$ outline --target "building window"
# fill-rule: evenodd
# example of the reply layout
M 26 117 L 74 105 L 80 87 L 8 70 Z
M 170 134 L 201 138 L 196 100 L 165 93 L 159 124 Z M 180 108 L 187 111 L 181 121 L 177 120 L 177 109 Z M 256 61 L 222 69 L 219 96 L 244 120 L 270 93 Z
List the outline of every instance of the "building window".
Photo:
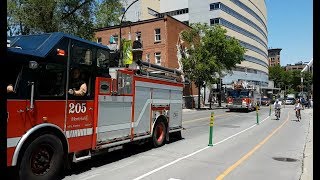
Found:
M 266 48 L 267 48 L 267 45 L 261 38 L 254 34 L 234 24 L 222 18 L 219 18 L 219 24 L 220 24 L 230 29 L 242 34 L 243 35 L 244 35 L 256 41 L 262 45 Z
M 136 32 L 136 40 L 141 42 L 141 32 Z
M 160 52 L 156 52 L 155 55 L 155 63 L 157 64 L 161 64 L 161 53 Z
M 150 53 L 146 54 L 146 61 L 149 62 L 150 62 L 150 54 L 148 54 Z
M 220 2 L 216 3 L 214 3 L 210 4 L 210 10 L 213 10 L 221 8 L 220 7 Z
M 110 44 L 117 44 L 118 42 L 118 35 L 111 35 L 110 38 Z
M 102 43 L 102 38 L 100 37 L 97 38 L 97 43 L 103 44 Z
M 161 41 L 161 38 L 160 29 L 155 29 L 155 40 L 156 42 Z
M 210 19 L 210 25 L 219 24 L 220 22 L 220 18 L 213 18 L 215 19 Z

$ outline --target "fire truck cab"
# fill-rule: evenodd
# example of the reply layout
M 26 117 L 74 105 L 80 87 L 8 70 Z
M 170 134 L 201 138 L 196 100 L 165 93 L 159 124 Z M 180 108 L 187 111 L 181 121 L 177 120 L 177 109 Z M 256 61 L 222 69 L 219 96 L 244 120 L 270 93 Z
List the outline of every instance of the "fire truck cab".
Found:
M 7 93 L 8 98 L 7 105 L 8 112 L 7 135 L 7 166 L 17 166 L 19 177 L 26 180 L 49 179 L 58 179 L 64 168 L 71 162 L 76 163 L 90 158 L 103 150 L 110 151 L 122 148 L 123 144 L 145 140 L 150 140 L 155 147 L 163 146 L 171 134 L 181 138 L 182 122 L 182 101 L 183 83 L 178 80 L 178 71 L 144 62 L 139 62 L 136 68 L 115 67 L 119 64 L 112 56 L 108 47 L 70 35 L 62 33 L 50 33 L 45 34 L 9 37 L 7 52 L 6 67 L 9 73 L 7 77 L 15 92 Z M 80 73 L 78 84 L 85 83 L 87 89 L 85 95 L 79 96 L 72 93 L 73 73 L 74 69 L 78 69 Z M 161 74 L 153 73 L 150 69 L 164 72 Z
M 241 82 L 235 83 L 233 85 L 233 89 L 232 89 L 228 91 L 227 102 L 227 107 L 230 111 L 239 110 L 246 110 L 247 112 L 252 111 L 259 107 L 261 98 L 261 95 L 254 85 L 249 86 L 245 83 L 247 82 L 239 81 Z

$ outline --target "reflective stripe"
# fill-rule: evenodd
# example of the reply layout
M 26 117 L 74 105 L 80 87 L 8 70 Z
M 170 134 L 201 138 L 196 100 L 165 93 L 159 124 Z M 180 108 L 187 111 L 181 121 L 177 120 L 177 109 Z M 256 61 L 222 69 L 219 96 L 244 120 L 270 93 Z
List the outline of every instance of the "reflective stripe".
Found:
M 83 129 L 78 129 L 66 131 L 66 137 L 68 138 L 79 137 L 83 136 L 92 135 L 93 133 L 93 128 L 87 128 Z
M 152 99 L 152 103 L 155 104 L 163 104 L 178 103 L 182 103 L 182 100 L 171 100 L 157 99 Z
M 136 81 L 135 83 L 136 87 L 144 87 L 155 88 L 162 89 L 173 90 L 177 90 L 182 91 L 183 89 L 183 87 L 173 85 L 169 85 L 159 84 L 148 82 Z
M 98 131 L 96 132 L 100 133 L 110 131 L 125 129 L 127 129 L 131 128 L 131 123 L 122 123 L 124 124 L 119 124 L 106 126 L 102 126 L 98 127 Z
M 18 143 L 21 138 L 22 137 L 17 137 L 13 138 L 7 138 L 7 148 L 14 147 L 16 147 Z

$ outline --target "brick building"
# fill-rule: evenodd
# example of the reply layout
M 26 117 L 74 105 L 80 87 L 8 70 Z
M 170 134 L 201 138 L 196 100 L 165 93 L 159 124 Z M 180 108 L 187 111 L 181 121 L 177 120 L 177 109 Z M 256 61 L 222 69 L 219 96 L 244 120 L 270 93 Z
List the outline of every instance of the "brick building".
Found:
M 143 47 L 143 51 L 142 60 L 163 66 L 171 68 L 178 68 L 177 51 L 176 45 L 178 38 L 178 34 L 185 29 L 190 27 L 177 20 L 169 16 L 166 16 L 162 18 L 157 18 L 141 21 L 129 23 L 122 25 L 121 30 L 121 38 L 128 39 L 130 35 L 132 41 L 137 39 L 141 42 Z M 101 28 L 95 30 L 95 36 L 98 41 L 99 42 L 105 45 L 110 45 L 110 37 L 112 36 L 117 44 L 119 41 L 119 35 L 120 31 L 119 26 L 112 26 L 110 27 Z
M 280 67 L 280 51 L 283 49 L 277 48 L 273 49 L 268 49 L 268 56 L 269 66 L 274 66 L 279 65 Z
M 286 71 L 297 70 L 301 71 L 302 70 L 306 67 L 307 63 L 308 62 L 304 62 L 300 61 L 300 62 L 293 64 L 288 64 L 284 67 Z
M 186 29 L 191 28 L 189 26 L 171 17 L 172 16 L 165 15 L 164 17 L 156 18 L 140 21 L 127 23 L 121 26 L 121 38 L 128 39 L 130 35 L 131 40 L 139 40 L 142 44 L 143 53 L 142 56 L 142 60 L 155 64 L 170 68 L 179 68 L 177 56 L 177 48 L 176 46 L 180 32 Z M 95 36 L 98 42 L 109 46 L 113 43 L 116 43 L 113 45 L 119 44 L 119 40 L 120 26 L 112 26 L 108 27 L 100 28 L 95 30 Z M 197 95 L 197 90 L 194 86 L 191 88 L 187 85 L 184 91 L 184 95 Z M 113 42 L 110 42 L 110 39 L 113 39 Z

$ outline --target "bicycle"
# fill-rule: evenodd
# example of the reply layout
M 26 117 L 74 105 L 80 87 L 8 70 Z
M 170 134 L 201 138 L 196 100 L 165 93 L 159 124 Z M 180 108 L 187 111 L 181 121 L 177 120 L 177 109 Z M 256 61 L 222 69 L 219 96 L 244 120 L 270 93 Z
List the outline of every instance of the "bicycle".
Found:
M 295 109 L 296 113 L 296 116 L 299 122 L 300 122 L 301 118 L 301 116 L 300 109 Z
M 280 108 L 276 108 L 275 111 L 276 120 L 279 120 L 280 118 Z

